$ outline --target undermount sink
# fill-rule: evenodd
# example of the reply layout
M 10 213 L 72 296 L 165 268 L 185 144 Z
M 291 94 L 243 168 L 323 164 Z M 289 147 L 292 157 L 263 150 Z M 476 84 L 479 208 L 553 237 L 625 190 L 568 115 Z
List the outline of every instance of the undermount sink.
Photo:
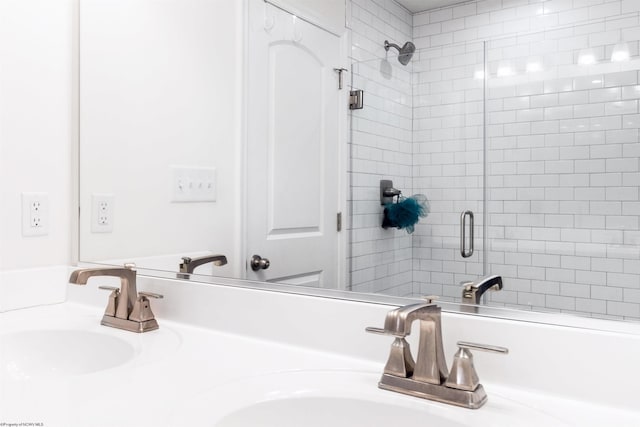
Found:
M 176 419 L 188 424 L 222 427 L 297 427 L 303 425 L 307 427 L 350 427 L 358 425 L 377 426 L 406 425 L 421 425 L 427 420 L 429 424 L 441 427 L 486 427 L 498 425 L 510 425 L 522 427 L 562 427 L 567 425 L 556 418 L 511 400 L 489 394 L 489 403 L 480 409 L 474 410 L 456 407 L 378 389 L 379 375 L 373 373 L 342 371 L 295 371 L 252 377 L 207 391 L 189 399 L 180 409 Z M 211 406 L 212 401 L 219 410 L 212 416 Z
M 107 334 L 78 330 L 29 330 L 0 335 L 0 368 L 3 372 L 3 376 L 15 380 L 24 380 L 86 374 L 112 368 L 125 363 L 135 357 L 135 350 L 133 346 L 124 340 Z
M 414 424 L 416 420 L 422 419 L 429 414 L 424 411 L 411 408 L 403 408 L 390 404 L 352 398 L 308 397 L 293 397 L 262 402 L 244 408 L 228 415 L 215 424 L 216 427 L 276 426 L 285 427 L 303 426 L 310 427 L 321 427 L 330 426 L 343 427 L 359 425 L 367 426 L 386 425 L 390 426 Z M 463 427 L 466 425 L 439 417 L 429 416 L 430 423 L 439 427 Z

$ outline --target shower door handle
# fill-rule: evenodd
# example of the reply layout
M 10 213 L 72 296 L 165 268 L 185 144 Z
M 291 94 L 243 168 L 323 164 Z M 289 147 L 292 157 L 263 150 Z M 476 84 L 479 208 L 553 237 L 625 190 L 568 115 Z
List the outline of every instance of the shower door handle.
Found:
M 473 255 L 474 249 L 474 216 L 473 212 L 469 210 L 466 210 L 461 213 L 460 222 L 460 253 L 463 258 L 467 258 Z M 466 248 L 467 239 L 466 235 L 467 225 L 467 218 L 469 218 L 469 249 Z

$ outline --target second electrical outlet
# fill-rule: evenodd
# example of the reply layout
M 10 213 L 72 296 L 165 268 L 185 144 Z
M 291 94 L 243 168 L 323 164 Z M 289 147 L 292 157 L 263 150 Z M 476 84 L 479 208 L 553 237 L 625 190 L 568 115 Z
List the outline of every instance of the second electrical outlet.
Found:
M 93 193 L 92 198 L 91 225 L 91 232 L 96 233 L 109 233 L 113 231 L 114 223 L 114 194 L 103 194 Z

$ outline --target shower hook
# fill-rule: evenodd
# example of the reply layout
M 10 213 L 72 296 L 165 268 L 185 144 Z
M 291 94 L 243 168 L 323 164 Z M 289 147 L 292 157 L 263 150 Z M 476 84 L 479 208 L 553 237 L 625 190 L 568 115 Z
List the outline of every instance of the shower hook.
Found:
M 394 203 L 394 198 L 397 198 L 396 202 L 398 201 L 401 195 L 401 191 L 393 187 L 393 181 L 389 180 L 380 180 L 380 199 L 381 205 L 389 204 L 390 203 Z

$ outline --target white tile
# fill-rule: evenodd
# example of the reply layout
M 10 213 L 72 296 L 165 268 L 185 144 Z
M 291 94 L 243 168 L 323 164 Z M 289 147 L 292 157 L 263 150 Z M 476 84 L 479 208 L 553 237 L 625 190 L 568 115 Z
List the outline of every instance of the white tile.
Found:
M 580 105 L 585 104 L 589 102 L 589 95 L 588 91 L 584 90 L 575 90 L 573 91 L 560 93 L 558 101 L 559 105 L 573 105 L 575 104 Z
M 590 157 L 595 159 L 596 158 L 613 158 L 622 157 L 622 145 L 616 144 L 611 143 L 606 145 L 592 145 L 589 147 L 590 151 Z
M 636 0 L 622 0 L 621 5 L 621 13 L 627 13 L 640 11 L 640 3 Z
M 621 101 L 609 102 L 605 103 L 605 115 L 634 114 L 638 113 L 638 100 L 628 100 L 626 101 Z
M 558 94 L 546 94 L 544 95 L 536 95 L 530 97 L 530 104 L 531 108 L 545 107 L 549 107 L 558 105 Z
M 639 170 L 638 158 L 631 158 L 627 159 L 622 158 L 618 159 L 606 159 L 606 172 L 634 172 Z
M 438 10 L 431 12 L 430 11 L 430 15 L 429 22 L 431 23 L 444 21 L 451 20 L 453 17 L 453 13 L 451 8 L 445 8 Z
M 621 99 L 621 87 L 610 87 L 612 88 L 593 89 L 589 91 L 589 102 L 594 103 L 600 102 L 617 101 Z
M 618 87 L 623 86 L 634 85 L 638 84 L 638 73 L 635 71 L 626 71 L 624 72 L 619 72 L 615 73 L 605 74 L 605 87 Z
M 551 120 L 566 119 L 573 118 L 573 114 L 574 108 L 573 106 L 560 106 L 556 107 L 548 107 L 544 109 L 544 120 Z M 632 111 L 628 112 L 631 113 Z
M 581 118 L 601 116 L 605 114 L 605 103 L 597 103 L 593 104 L 589 104 L 573 105 L 573 114 L 575 118 Z M 585 91 L 581 92 L 586 95 L 588 93 Z
M 599 5 L 591 6 L 589 9 L 589 19 L 598 19 L 618 15 L 621 13 L 621 6 L 619 2 L 612 2 Z
M 559 152 L 559 159 L 570 159 L 574 160 L 579 159 L 590 159 L 590 146 L 570 146 L 568 147 L 560 147 Z
M 545 298 L 546 303 L 546 307 L 559 309 L 566 310 L 575 310 L 575 298 L 571 297 L 550 295 L 546 295 Z

